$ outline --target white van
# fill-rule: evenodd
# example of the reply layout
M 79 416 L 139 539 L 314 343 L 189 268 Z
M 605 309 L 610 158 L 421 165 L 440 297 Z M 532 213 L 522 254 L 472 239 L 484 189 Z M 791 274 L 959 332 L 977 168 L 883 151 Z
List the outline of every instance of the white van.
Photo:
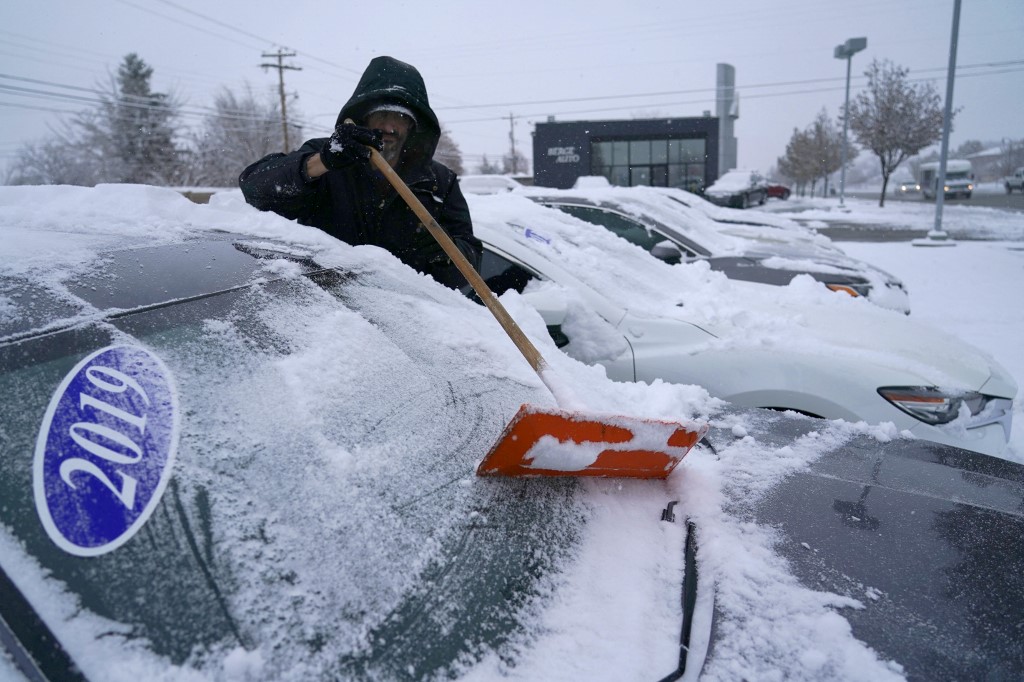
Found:
M 962 197 L 968 199 L 970 198 L 974 187 L 974 177 L 971 163 L 966 160 L 947 160 L 944 193 L 946 198 Z M 940 166 L 939 162 L 924 163 L 919 168 L 921 192 L 924 199 L 934 199 L 937 194 Z

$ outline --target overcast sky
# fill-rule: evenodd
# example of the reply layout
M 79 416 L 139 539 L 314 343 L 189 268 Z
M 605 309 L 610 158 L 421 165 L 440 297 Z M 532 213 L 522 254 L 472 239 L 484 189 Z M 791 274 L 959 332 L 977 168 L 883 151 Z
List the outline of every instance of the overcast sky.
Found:
M 517 146 L 532 160 L 532 129 L 536 121 L 696 116 L 714 108 L 716 63 L 734 65 L 741 112 L 736 124 L 739 166 L 768 170 L 783 152 L 794 127 L 806 127 L 823 107 L 836 118 L 844 98 L 845 62 L 832 57 L 834 47 L 851 37 L 867 37 L 868 49 L 853 58 L 851 98 L 866 83 L 862 73 L 874 58 L 910 68 L 911 79 L 928 79 L 944 96 L 954 0 L 738 0 L 522 1 L 516 2 L 460 1 L 360 3 L 167 0 L 11 0 L 0 4 L 0 159 L 7 163 L 24 143 L 46 139 L 50 129 L 95 96 L 81 89 L 105 84 L 125 54 L 136 51 L 154 70 L 153 89 L 173 93 L 186 102 L 184 123 L 197 125 L 217 89 L 251 87 L 277 97 L 277 70 L 260 68 L 263 53 L 283 49 L 298 53 L 284 62 L 302 69 L 284 71 L 290 113 L 304 124 L 304 138 L 325 135 L 369 60 L 384 53 L 416 65 L 425 78 L 433 106 L 463 152 L 467 172 L 474 172 L 484 153 L 493 161 L 509 150 L 511 129 Z M 962 0 L 954 106 L 961 108 L 950 143 L 954 147 L 967 139 L 1024 139 L 1024 0 Z

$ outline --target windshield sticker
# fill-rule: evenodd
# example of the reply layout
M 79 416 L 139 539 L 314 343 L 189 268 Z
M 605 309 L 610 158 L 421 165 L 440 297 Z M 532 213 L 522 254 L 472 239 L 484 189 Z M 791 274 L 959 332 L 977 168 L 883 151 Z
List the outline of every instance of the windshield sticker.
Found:
M 529 228 L 526 228 L 524 234 L 528 239 L 532 239 L 549 245 L 551 244 L 551 240 L 545 237 Z
M 170 373 L 161 360 L 143 348 L 132 346 L 112 346 L 100 350 L 83 359 L 64 379 L 52 397 L 38 435 L 33 466 L 33 481 L 36 510 L 49 537 L 66 552 L 79 556 L 98 556 L 120 547 L 141 528 L 155 509 L 169 480 L 177 444 L 179 417 L 176 392 Z

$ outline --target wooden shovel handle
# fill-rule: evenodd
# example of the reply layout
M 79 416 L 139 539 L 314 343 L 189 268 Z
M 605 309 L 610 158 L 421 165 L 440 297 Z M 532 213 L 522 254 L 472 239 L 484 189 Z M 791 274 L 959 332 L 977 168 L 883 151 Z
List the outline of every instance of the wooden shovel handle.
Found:
M 544 379 L 542 371 L 548 365 L 540 353 L 503 306 L 473 266 L 400 177 L 377 150 L 370 147 L 371 162 L 387 179 L 412 210 L 474 289 L 479 297 L 536 372 Z

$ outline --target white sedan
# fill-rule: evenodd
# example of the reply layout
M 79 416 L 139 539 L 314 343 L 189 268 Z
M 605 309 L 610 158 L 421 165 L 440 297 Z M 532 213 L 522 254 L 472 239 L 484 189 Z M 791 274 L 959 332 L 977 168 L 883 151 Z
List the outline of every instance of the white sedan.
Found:
M 807 275 L 782 288 L 730 280 L 701 263 L 668 266 L 638 247 L 565 214 L 512 195 L 470 198 L 476 233 L 487 248 L 481 273 L 497 292 L 520 290 L 541 314 L 566 353 L 591 364 L 603 365 L 611 378 L 618 380 L 698 384 L 715 396 L 740 406 L 792 410 L 816 417 L 893 424 L 893 435 L 903 433 L 996 456 L 1006 448 L 1017 385 L 1007 371 L 983 352 L 947 334 L 859 299 L 835 296 Z

